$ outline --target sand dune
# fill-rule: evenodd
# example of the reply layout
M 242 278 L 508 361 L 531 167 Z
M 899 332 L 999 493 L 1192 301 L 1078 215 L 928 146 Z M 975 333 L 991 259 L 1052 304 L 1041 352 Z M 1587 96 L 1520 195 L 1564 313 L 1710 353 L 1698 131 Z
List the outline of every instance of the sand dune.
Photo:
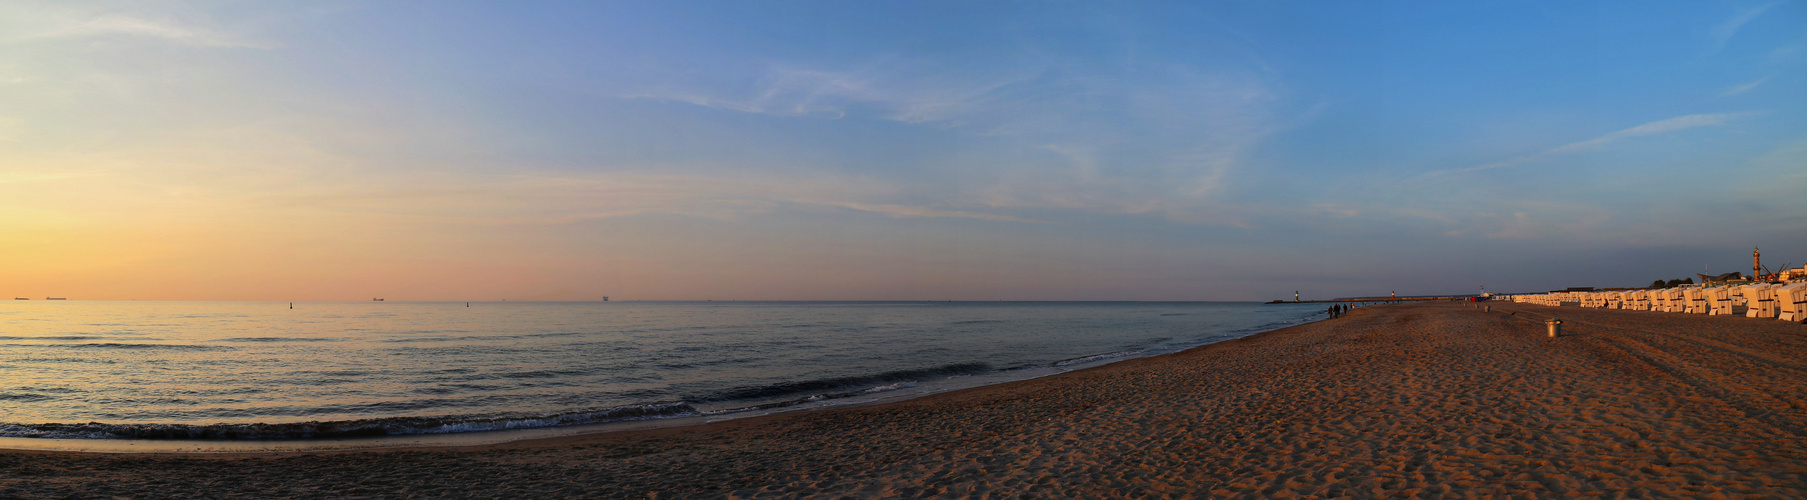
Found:
M 0 497 L 300 497 L 327 496 L 460 497 L 584 496 L 646 498 L 837 496 L 1226 497 L 1264 498 L 1546 496 L 1657 497 L 1807 497 L 1807 326 L 1755 319 L 1496 303 L 1490 314 L 1456 302 L 1364 307 L 1346 316 L 1183 352 L 1040 379 L 957 392 L 885 405 L 747 419 L 708 425 L 519 442 L 484 447 L 257 455 L 112 455 L 45 452 L 0 452 Z M 1560 314 L 1568 337 L 1545 338 L 1541 318 Z

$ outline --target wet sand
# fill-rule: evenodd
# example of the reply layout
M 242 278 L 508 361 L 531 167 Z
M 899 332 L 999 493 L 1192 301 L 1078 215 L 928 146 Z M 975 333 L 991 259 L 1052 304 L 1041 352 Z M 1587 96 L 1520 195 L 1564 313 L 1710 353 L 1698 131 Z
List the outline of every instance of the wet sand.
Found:
M 960 391 L 884 405 L 761 417 L 698 426 L 578 436 L 476 447 L 233 455 L 133 455 L 0 451 L 0 497 L 531 497 L 564 496 L 656 498 L 829 496 L 1230 497 L 1262 498 L 1548 496 L 1657 497 L 1807 497 L 1807 326 L 1771 320 L 1496 303 L 1488 314 L 1461 303 L 1420 303 L 1360 308 L 1346 316 L 1176 353 L 1033 380 Z M 1542 317 L 1565 318 L 1565 338 L 1545 338 Z

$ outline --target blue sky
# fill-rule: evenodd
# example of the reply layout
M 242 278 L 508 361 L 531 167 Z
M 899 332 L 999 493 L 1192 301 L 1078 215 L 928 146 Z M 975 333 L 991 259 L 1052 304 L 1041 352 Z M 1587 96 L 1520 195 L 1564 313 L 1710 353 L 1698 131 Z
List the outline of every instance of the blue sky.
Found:
M 115 298 L 480 299 L 484 298 L 1241 300 L 1399 293 L 1458 293 L 1645 284 L 1654 279 L 1749 269 L 1748 249 L 1759 244 L 1772 264 L 1807 262 L 1807 4 L 1774 2 L 1519 2 L 1510 4 L 1249 2 L 1096 4 L 1043 2 L 452 3 L 18 3 L 0 21 L 0 200 L 14 292 Z

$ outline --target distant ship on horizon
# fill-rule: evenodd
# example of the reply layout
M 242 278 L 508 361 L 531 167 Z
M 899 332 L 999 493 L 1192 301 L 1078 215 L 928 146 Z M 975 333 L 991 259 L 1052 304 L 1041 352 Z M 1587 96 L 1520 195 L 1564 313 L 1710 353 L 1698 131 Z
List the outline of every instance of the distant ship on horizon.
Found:
M 17 297 L 15 297 L 14 300 L 30 300 L 29 298 Z
M 384 301 L 384 299 L 382 298 L 373 298 L 372 301 Z
M 47 297 L 46 300 L 67 300 L 66 298 L 56 297 Z

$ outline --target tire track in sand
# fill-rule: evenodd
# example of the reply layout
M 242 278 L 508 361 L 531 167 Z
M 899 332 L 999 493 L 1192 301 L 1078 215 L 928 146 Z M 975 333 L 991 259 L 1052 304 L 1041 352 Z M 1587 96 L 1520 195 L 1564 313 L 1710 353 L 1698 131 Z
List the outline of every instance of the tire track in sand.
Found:
M 1807 374 L 1807 365 L 1798 364 L 1757 351 L 1740 346 L 1710 339 L 1693 337 L 1646 329 L 1610 325 L 1582 320 L 1565 320 L 1565 322 L 1603 329 L 1627 331 L 1671 338 L 1703 347 L 1741 356 L 1768 365 Z
M 1709 395 L 1744 414 L 1748 418 L 1773 428 L 1796 436 L 1807 437 L 1807 430 L 1797 423 L 1807 419 L 1807 415 L 1797 406 L 1770 396 L 1760 391 L 1742 390 L 1719 383 L 1714 379 L 1730 378 L 1724 375 L 1716 376 L 1717 372 L 1663 351 L 1635 339 L 1610 333 L 1601 333 L 1597 338 L 1602 344 L 1621 351 L 1663 372 L 1670 374 L 1688 385 Z

